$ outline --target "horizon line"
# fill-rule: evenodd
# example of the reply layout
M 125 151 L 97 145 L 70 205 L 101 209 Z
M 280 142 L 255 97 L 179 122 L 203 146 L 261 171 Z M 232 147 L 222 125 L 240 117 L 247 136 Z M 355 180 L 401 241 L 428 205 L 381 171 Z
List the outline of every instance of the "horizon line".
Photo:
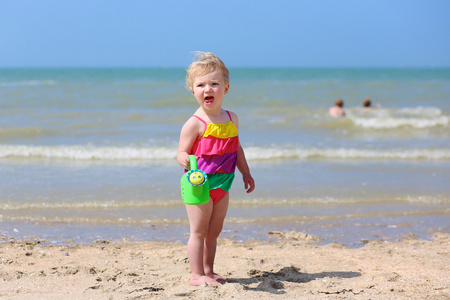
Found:
M 450 66 L 226 66 L 230 69 L 450 69 Z M 186 69 L 188 66 L 0 66 L 0 69 Z

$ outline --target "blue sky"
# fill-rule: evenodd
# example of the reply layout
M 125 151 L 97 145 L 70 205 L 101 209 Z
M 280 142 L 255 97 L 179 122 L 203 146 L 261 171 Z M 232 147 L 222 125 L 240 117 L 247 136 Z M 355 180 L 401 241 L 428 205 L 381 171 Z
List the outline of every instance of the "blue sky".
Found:
M 153 0 L 79 0 L 75 1 L 63 0 L 2 0 L 0 14 L 0 67 L 185 67 L 192 61 L 192 51 L 212 51 L 222 58 L 229 67 L 450 67 L 450 0 L 379 0 L 375 1 L 347 0 L 302 1 L 298 0 L 257 1 L 235 0 L 223 1 Z

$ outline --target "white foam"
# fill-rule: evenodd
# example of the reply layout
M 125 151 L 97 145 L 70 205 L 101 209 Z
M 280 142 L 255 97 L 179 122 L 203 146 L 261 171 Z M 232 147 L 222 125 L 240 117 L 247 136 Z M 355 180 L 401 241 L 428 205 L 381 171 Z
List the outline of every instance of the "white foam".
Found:
M 352 120 L 355 125 L 365 128 L 380 129 L 389 129 L 405 127 L 409 127 L 413 128 L 420 129 L 430 128 L 438 126 L 448 126 L 450 123 L 450 119 L 445 116 L 441 116 L 434 118 L 399 118 L 401 117 L 393 118 L 363 118 L 353 117 Z
M 405 197 L 404 201 L 408 203 L 428 204 L 439 205 L 449 204 L 450 203 L 450 199 L 448 197 L 442 196 L 438 196 L 418 195 L 409 195 Z
M 142 208 L 161 207 L 178 206 L 180 202 L 178 200 L 151 201 L 135 201 L 131 200 L 127 201 L 87 201 L 65 202 L 0 202 L 0 210 L 16 210 L 39 209 L 84 209 L 88 210 L 95 209 L 106 209 L 129 208 Z
M 414 116 L 421 116 L 434 117 L 442 115 L 442 111 L 440 108 L 434 107 L 425 107 L 419 106 L 417 107 L 411 107 L 413 108 L 408 107 L 402 108 L 398 110 L 398 114 L 402 114 Z
M 367 111 L 360 109 L 349 109 L 348 118 L 358 127 L 369 129 L 389 129 L 404 128 L 423 129 L 441 126 L 442 127 L 446 127 L 450 125 L 450 117 L 444 114 L 441 109 L 434 107 L 422 107 L 408 107 L 396 109 L 385 109 L 383 108 Z
M 176 159 L 177 150 L 176 147 L 108 147 L 86 146 L 41 146 L 19 145 L 0 145 L 0 158 L 36 158 L 78 160 L 168 160 Z M 374 149 L 336 148 L 307 148 L 305 149 L 292 147 L 290 148 L 279 145 L 275 147 L 249 147 L 245 150 L 247 159 L 252 160 L 289 159 L 297 160 L 310 159 L 377 159 L 400 160 L 450 160 L 450 149 L 386 149 L 388 150 Z
M 261 148 L 246 148 L 246 157 L 249 159 L 261 160 L 276 159 L 381 159 L 404 160 L 450 160 L 450 149 L 402 149 L 380 150 L 346 148 L 324 149 L 315 148 L 305 149 Z
M 143 147 L 139 148 L 135 147 L 107 147 L 85 146 L 39 146 L 17 145 L 2 145 L 0 148 L 0 157 L 35 158 L 50 158 L 61 159 L 84 160 L 143 160 L 166 159 L 172 159 L 176 157 L 176 149 L 167 147 Z
M 445 195 L 405 195 L 405 196 L 381 198 L 355 198 L 349 197 L 337 198 L 333 197 L 287 198 L 239 198 L 234 199 L 232 206 L 237 207 L 256 207 L 279 206 L 293 206 L 309 204 L 357 204 L 380 203 L 408 203 L 417 204 L 446 205 L 450 204 L 450 198 Z M 37 211 L 42 210 L 46 211 L 53 210 L 75 210 L 80 211 L 130 209 L 154 209 L 171 207 L 175 208 L 180 206 L 180 199 L 170 200 L 166 199 L 157 201 L 140 200 L 118 201 L 91 201 L 61 202 L 0 202 L 0 211 L 30 211 L 32 215 L 39 215 Z
M 12 86 L 10 87 L 25 86 L 32 86 L 51 85 L 55 85 L 56 83 L 55 81 L 51 80 L 29 80 L 27 81 L 6 82 L 0 82 L 0 86 L 3 87 L 7 87 Z

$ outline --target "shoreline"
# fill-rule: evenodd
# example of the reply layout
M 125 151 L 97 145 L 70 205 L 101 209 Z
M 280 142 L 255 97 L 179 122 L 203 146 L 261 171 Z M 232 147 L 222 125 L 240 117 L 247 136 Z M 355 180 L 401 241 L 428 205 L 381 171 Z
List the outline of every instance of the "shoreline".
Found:
M 450 234 L 447 209 L 441 209 L 438 214 L 435 210 L 431 213 L 421 212 L 376 214 L 370 215 L 353 214 L 347 209 L 348 215 L 341 211 L 340 216 L 326 216 L 310 218 L 303 216 L 289 216 L 282 222 L 276 221 L 271 218 L 251 218 L 243 223 L 243 219 L 230 216 L 227 218 L 220 238 L 237 241 L 258 240 L 262 242 L 272 241 L 276 239 L 270 232 L 285 232 L 296 231 L 319 236 L 323 239 L 320 245 L 336 242 L 352 248 L 363 246 L 366 240 L 380 240 L 394 242 L 404 235 L 409 234 L 414 234 L 420 239 L 429 240 L 431 235 L 435 233 L 443 233 Z M 72 222 L 53 222 L 45 223 L 34 221 L 12 221 L 0 220 L 0 242 L 10 239 L 23 240 L 40 240 L 41 244 L 57 246 L 62 245 L 74 245 L 94 243 L 99 240 L 111 242 L 116 242 L 124 240 L 138 242 L 176 242 L 187 243 L 189 236 L 189 225 L 187 218 L 174 223 L 167 221 L 159 223 L 137 224 L 104 223 L 104 224 Z
M 219 239 L 216 261 L 216 272 L 227 278 L 228 282 L 220 286 L 190 286 L 188 282 L 190 275 L 186 252 L 186 244 L 178 242 L 115 242 L 101 241 L 85 245 L 42 245 L 37 241 L 25 240 L 19 241 L 11 240 L 0 242 L 0 296 L 9 299 L 37 298 L 42 299 L 174 299 L 210 299 L 214 298 L 227 299 L 365 299 L 371 298 L 396 299 L 444 299 L 450 296 L 448 277 L 450 265 L 450 233 L 433 233 L 430 240 L 419 240 L 415 234 L 405 234 L 395 242 L 368 239 L 362 248 L 350 248 L 336 242 L 317 246 L 322 237 L 296 232 L 271 232 L 278 241 L 249 240 L 242 242 L 226 239 Z

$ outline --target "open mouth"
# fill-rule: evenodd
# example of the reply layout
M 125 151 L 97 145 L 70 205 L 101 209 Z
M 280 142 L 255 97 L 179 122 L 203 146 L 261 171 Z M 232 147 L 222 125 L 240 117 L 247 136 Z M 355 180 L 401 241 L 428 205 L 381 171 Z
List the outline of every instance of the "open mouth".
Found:
M 208 104 L 212 103 L 214 101 L 214 97 L 212 96 L 208 96 L 204 98 L 205 102 Z

